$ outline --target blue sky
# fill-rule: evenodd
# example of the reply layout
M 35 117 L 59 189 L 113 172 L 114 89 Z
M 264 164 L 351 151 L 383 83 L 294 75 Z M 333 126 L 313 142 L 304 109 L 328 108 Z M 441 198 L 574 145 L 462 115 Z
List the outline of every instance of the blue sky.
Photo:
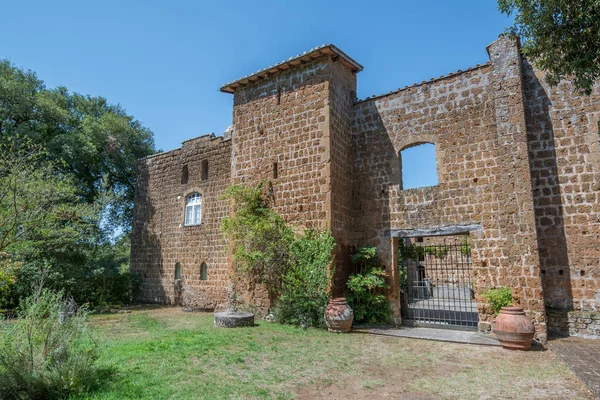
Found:
M 510 20 L 498 12 L 496 0 L 434 1 L 251 1 L 95 1 L 3 1 L 0 29 L 0 58 L 7 58 L 17 65 L 35 71 L 48 87 L 62 85 L 79 93 L 104 96 L 111 102 L 120 104 L 155 133 L 157 147 L 164 150 L 176 148 L 184 140 L 210 132 L 221 134 L 232 120 L 232 96 L 217 91 L 221 85 L 324 43 L 333 43 L 366 67 L 358 76 L 358 97 L 363 98 L 488 61 L 485 46 L 491 42 L 510 24 Z
M 436 146 L 430 143 L 427 143 L 407 148 L 401 151 L 402 173 L 402 189 L 409 189 L 421 187 L 434 186 L 439 183 L 436 166 Z

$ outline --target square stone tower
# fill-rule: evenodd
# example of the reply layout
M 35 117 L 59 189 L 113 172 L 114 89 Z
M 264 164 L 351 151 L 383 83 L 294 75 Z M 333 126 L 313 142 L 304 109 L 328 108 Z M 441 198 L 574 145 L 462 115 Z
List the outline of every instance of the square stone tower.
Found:
M 234 94 L 233 121 L 235 133 L 232 144 L 232 168 L 231 179 L 233 184 L 253 184 L 266 179 L 271 181 L 275 208 L 286 221 L 300 227 L 323 229 L 330 228 L 337 242 L 336 257 L 336 280 L 341 283 L 347 261 L 347 249 L 351 231 L 351 171 L 354 157 L 351 127 L 352 108 L 356 95 L 356 73 L 362 70 L 362 66 L 333 45 L 324 45 L 303 54 L 223 86 L 220 91 Z M 259 306 L 267 307 L 268 299 L 255 290 L 253 302 Z M 341 285 L 334 285 L 334 291 L 342 290 Z

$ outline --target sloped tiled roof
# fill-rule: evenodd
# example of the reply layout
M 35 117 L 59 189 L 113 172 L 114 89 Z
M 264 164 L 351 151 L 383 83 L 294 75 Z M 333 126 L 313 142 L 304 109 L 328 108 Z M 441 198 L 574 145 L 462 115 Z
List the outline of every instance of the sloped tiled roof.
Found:
M 255 72 L 249 75 L 232 82 L 227 83 L 220 88 L 220 91 L 233 94 L 236 88 L 258 81 L 278 72 L 287 70 L 294 67 L 323 56 L 328 55 L 338 59 L 353 72 L 360 72 L 363 68 L 362 66 L 334 45 L 330 44 L 324 44 L 308 51 L 280 62 L 274 65 Z

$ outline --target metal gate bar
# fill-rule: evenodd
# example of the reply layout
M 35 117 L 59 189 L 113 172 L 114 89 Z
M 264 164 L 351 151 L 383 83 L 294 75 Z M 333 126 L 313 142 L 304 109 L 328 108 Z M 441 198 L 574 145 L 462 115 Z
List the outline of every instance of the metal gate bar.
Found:
M 419 239 L 401 239 L 400 244 L 400 271 L 403 299 L 403 320 L 409 325 L 422 325 L 466 329 L 476 329 L 478 321 L 477 305 L 474 299 L 471 280 L 472 266 L 470 247 L 467 236 L 455 236 L 440 243 L 439 238 L 418 242 Z

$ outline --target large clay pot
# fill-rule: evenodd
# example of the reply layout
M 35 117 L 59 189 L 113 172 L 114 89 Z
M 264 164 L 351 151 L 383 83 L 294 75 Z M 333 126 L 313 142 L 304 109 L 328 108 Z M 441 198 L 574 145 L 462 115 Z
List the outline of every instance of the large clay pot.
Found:
M 341 297 L 331 299 L 327 307 L 326 307 L 324 315 L 327 327 L 329 332 L 334 332 L 338 333 L 349 332 L 351 328 L 354 316 L 353 311 L 348 304 L 345 298 Z
M 509 349 L 525 350 L 529 349 L 535 333 L 535 329 L 533 323 L 526 315 L 522 307 L 502 307 L 500 312 L 495 321 L 494 333 L 501 344 L 504 348 Z

